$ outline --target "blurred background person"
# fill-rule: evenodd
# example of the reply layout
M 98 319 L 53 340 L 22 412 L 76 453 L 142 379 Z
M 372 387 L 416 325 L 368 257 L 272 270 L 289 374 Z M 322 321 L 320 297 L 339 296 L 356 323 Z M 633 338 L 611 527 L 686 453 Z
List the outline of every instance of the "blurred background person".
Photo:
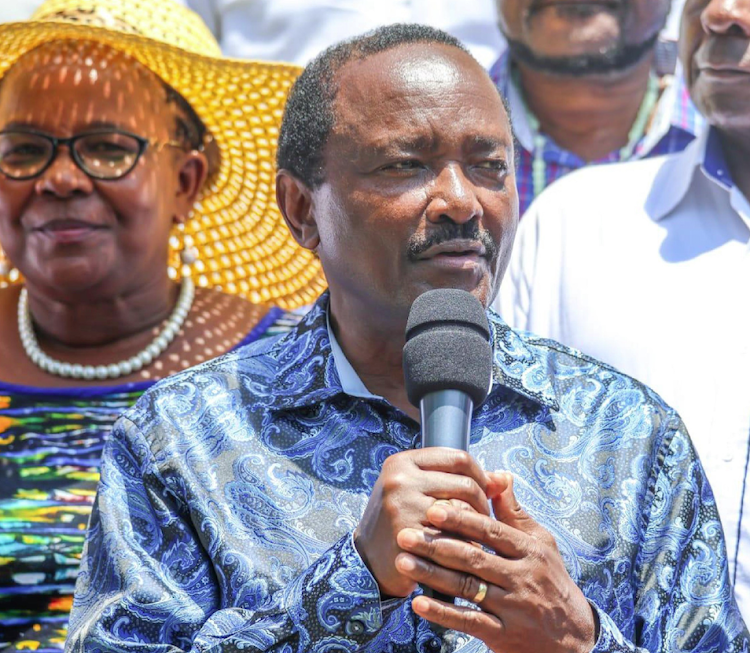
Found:
M 500 294 L 499 311 L 511 325 L 563 342 L 612 365 L 654 388 L 680 412 L 694 441 L 714 491 L 727 540 L 731 577 L 744 618 L 750 621 L 750 476 L 750 235 L 750 2 L 746 0 L 687 0 L 682 27 L 681 56 L 692 98 L 710 125 L 683 153 L 629 164 L 594 168 L 576 173 L 545 192 L 531 208 L 521 226 L 509 272 Z
M 357 35 L 382 25 L 397 22 L 418 22 L 443 29 L 461 40 L 481 64 L 488 67 L 496 61 L 499 53 L 505 49 L 505 40 L 498 26 L 496 0 L 471 0 L 462 4 L 451 0 L 386 0 L 376 3 L 365 0 L 339 0 L 335 3 L 316 0 L 176 0 L 200 14 L 219 41 L 225 56 L 287 62 L 304 65 L 325 48 L 343 39 Z M 40 4 L 42 0 L 6 0 L 0 7 L 0 22 L 26 20 Z M 667 43 L 677 41 L 679 20 L 684 0 L 673 0 L 670 14 L 660 38 Z M 663 47 L 658 51 L 666 53 L 672 62 L 671 47 Z
M 482 65 L 489 66 L 504 43 L 495 18 L 494 0 L 470 0 L 464 3 L 453 0 L 279 0 L 178 0 L 200 14 L 219 40 L 225 54 L 229 56 L 256 59 L 286 61 L 304 65 L 330 45 L 390 23 L 422 23 L 443 29 L 462 41 Z
M 0 239 L 3 251 L 0 305 L 0 650 L 44 650 L 62 648 L 86 526 L 95 493 L 102 447 L 117 416 L 157 380 L 247 343 L 283 331 L 293 318 L 272 303 L 290 308 L 310 302 L 325 287 L 317 261 L 294 243 L 274 204 L 273 179 L 276 134 L 288 88 L 300 70 L 292 66 L 231 61 L 220 58 L 219 46 L 197 16 L 168 0 L 147 4 L 133 0 L 51 0 L 24 27 L 0 28 Z M 253 298 L 255 303 L 219 288 Z
M 497 0 L 500 25 L 509 47 L 491 68 L 491 76 L 510 105 L 517 142 L 517 181 L 522 215 L 534 198 L 552 182 L 571 171 L 592 163 L 610 163 L 682 150 L 694 138 L 699 119 L 675 70 L 674 57 L 668 53 L 658 58 L 659 51 L 669 47 L 658 41 L 670 11 L 670 0 L 623 0 L 619 2 L 573 3 L 566 0 Z

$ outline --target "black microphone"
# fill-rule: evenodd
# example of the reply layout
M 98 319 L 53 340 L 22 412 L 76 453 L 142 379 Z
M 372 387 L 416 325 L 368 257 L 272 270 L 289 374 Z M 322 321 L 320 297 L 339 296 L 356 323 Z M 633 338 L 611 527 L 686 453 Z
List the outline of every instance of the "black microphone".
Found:
M 422 429 L 422 447 L 440 446 L 468 450 L 472 409 L 485 400 L 491 384 L 492 366 L 492 352 L 489 326 L 484 308 L 476 298 L 466 291 L 453 289 L 436 289 L 424 293 L 415 300 L 411 308 L 406 329 L 406 342 L 403 352 L 403 364 L 407 394 L 410 402 L 420 409 Z
M 492 349 L 490 343 L 490 331 L 484 307 L 475 297 L 466 291 L 454 289 L 435 289 L 422 294 L 412 304 L 406 328 L 406 343 L 403 350 L 403 364 L 407 394 L 410 402 L 421 410 L 422 447 L 441 446 L 468 451 L 472 410 L 486 399 L 491 385 L 492 365 Z M 435 592 L 428 588 L 423 588 L 425 594 L 446 602 L 453 602 L 453 598 Z

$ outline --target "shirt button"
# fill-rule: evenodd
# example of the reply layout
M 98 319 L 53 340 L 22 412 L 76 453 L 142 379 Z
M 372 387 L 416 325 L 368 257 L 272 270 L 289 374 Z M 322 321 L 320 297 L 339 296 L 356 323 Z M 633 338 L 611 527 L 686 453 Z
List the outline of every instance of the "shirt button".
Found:
M 729 449 L 727 449 L 724 453 L 722 458 L 724 462 L 729 463 L 733 461 L 735 456 L 733 450 Z
M 437 637 L 433 637 L 426 642 L 426 649 L 431 653 L 437 653 L 441 650 L 442 646 L 441 640 Z
M 365 629 L 363 623 L 355 620 L 351 620 L 346 623 L 345 629 L 347 634 L 354 636 L 362 635 Z

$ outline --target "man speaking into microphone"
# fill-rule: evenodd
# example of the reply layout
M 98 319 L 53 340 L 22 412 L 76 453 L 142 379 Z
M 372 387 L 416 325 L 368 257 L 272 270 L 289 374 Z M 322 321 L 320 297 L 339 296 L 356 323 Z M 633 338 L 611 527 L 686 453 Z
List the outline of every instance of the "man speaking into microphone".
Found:
M 465 293 L 489 307 L 508 262 L 518 218 L 511 126 L 502 101 L 488 75 L 452 37 L 427 27 L 395 25 L 329 49 L 307 67 L 290 95 L 279 139 L 277 201 L 297 241 L 320 257 L 330 287 L 290 334 L 253 345 L 160 383 L 118 422 L 104 457 L 102 477 L 70 623 L 69 651 L 419 652 L 491 650 L 504 653 L 746 651 L 750 645 L 729 584 L 723 535 L 709 486 L 679 417 L 644 385 L 559 344 L 513 332 L 493 313 L 475 315 Z M 407 393 L 402 359 L 408 325 L 430 359 L 416 358 L 416 382 L 445 366 L 442 349 L 429 333 L 456 329 L 488 344 L 490 379 L 482 392 L 467 391 L 469 450 L 421 446 L 420 407 L 434 418 L 432 402 Z M 450 363 L 461 385 L 480 361 L 466 349 L 466 367 Z M 439 288 L 464 292 L 442 295 L 426 309 L 414 301 Z M 453 387 L 426 384 L 424 397 L 448 396 Z

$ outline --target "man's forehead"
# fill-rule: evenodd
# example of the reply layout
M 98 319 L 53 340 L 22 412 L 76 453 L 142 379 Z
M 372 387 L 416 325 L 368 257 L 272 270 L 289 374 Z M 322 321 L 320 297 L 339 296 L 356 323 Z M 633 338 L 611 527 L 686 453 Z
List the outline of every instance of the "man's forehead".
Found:
M 470 111 L 480 105 L 489 106 L 499 120 L 508 120 L 500 95 L 487 74 L 471 56 L 457 48 L 441 44 L 405 44 L 347 64 L 339 71 L 337 82 L 338 91 L 334 104 L 335 122 L 334 131 L 339 131 L 343 123 L 361 123 L 371 119 L 388 122 L 390 111 L 397 113 L 417 108 L 439 111 L 443 108 L 452 108 L 460 102 Z
M 359 59 L 355 59 L 345 64 L 337 74 L 338 96 L 347 96 L 349 91 L 353 91 L 352 96 L 356 98 L 362 90 L 369 91 L 382 97 L 395 96 L 412 93 L 437 93 L 467 85 L 487 76 L 477 62 L 468 54 L 455 47 L 442 44 L 424 43 L 405 44 Z

